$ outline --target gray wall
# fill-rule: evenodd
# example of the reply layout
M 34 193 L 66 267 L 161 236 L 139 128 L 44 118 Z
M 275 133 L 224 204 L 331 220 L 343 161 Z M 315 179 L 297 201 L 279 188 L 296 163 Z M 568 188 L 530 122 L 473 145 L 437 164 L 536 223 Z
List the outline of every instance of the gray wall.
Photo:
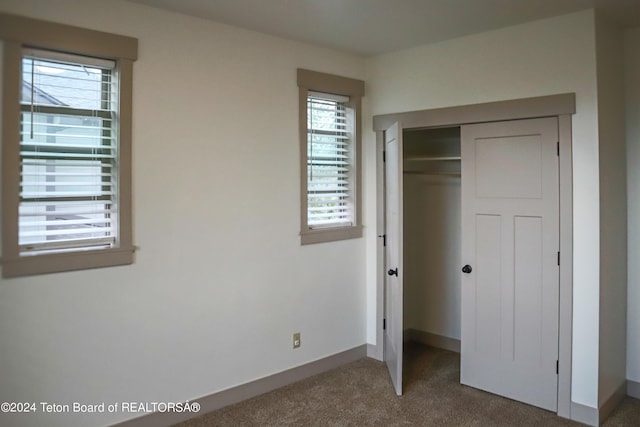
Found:
M 640 384 L 640 237 L 640 28 L 636 28 L 625 33 L 625 87 L 627 155 L 628 225 L 628 274 L 627 307 L 627 379 Z

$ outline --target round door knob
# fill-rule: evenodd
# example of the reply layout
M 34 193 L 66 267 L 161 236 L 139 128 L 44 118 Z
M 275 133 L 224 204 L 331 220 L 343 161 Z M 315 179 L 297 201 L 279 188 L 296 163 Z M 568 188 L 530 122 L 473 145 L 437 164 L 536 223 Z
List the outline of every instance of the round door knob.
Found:
M 472 267 L 470 265 L 466 265 L 462 268 L 462 272 L 468 274 L 472 272 Z
M 388 275 L 390 276 L 394 276 L 395 274 L 396 278 L 398 276 L 398 272 L 397 268 L 395 269 L 389 269 L 388 271 Z

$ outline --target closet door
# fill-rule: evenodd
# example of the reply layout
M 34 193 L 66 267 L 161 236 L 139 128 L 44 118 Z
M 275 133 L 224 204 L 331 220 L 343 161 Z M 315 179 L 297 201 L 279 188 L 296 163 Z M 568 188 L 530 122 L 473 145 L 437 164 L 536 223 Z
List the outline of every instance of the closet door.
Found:
M 386 155 L 385 170 L 385 188 L 386 254 L 385 307 L 384 357 L 397 395 L 402 395 L 403 327 L 403 201 L 403 187 L 402 127 L 398 122 L 385 131 L 385 151 Z
M 464 265 L 462 275 L 461 380 L 464 384 L 553 411 L 557 408 L 558 315 L 559 309 L 559 163 L 557 154 L 558 126 L 556 117 L 462 126 L 462 261 Z

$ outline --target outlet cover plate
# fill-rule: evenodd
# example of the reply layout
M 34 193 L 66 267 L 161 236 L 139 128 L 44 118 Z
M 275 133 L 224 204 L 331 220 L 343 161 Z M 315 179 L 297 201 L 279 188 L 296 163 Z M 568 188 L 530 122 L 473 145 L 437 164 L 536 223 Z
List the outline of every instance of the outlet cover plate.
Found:
M 301 334 L 298 332 L 297 332 L 293 334 L 293 348 L 295 349 L 300 347 L 301 345 Z

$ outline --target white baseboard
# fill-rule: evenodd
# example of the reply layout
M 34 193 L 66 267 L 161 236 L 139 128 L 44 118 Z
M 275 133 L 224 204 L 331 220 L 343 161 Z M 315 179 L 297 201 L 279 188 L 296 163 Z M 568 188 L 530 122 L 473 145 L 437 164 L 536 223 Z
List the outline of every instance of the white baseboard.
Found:
M 627 382 L 627 395 L 634 398 L 639 399 L 640 399 L 640 382 L 637 382 L 629 380 Z
M 414 329 L 406 329 L 404 335 L 405 341 L 414 341 L 434 347 L 460 353 L 460 340 L 423 331 Z
M 367 345 L 362 345 L 346 351 L 339 353 L 260 379 L 197 399 L 189 400 L 191 404 L 198 402 L 201 408 L 198 413 L 153 413 L 119 423 L 115 427 L 167 427 L 224 407 L 265 393 L 304 379 L 361 359 L 367 356 Z
M 367 357 L 376 360 L 380 361 L 384 361 L 384 357 L 381 344 L 380 346 L 372 344 L 367 344 Z
M 604 422 L 613 411 L 622 401 L 626 397 L 629 384 L 627 382 L 623 382 L 599 408 L 595 408 L 571 402 L 571 420 L 577 421 L 592 426 L 598 426 Z
M 598 426 L 599 422 L 598 409 L 573 402 L 571 402 L 571 420 L 583 423 L 592 426 Z

